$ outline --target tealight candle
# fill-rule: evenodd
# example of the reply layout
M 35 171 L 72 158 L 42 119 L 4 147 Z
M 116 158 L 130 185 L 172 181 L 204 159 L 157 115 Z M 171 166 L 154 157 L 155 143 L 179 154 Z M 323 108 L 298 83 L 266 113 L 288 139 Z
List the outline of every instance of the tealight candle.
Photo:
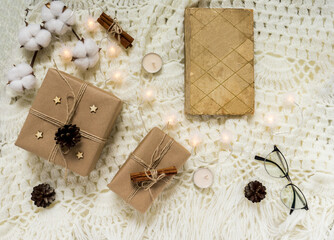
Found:
M 65 47 L 61 49 L 60 55 L 61 59 L 65 62 L 70 62 L 72 59 L 72 50 L 69 48 L 67 47 Z
M 142 61 L 142 66 L 147 72 L 151 73 L 155 73 L 159 71 L 162 67 L 162 59 L 159 54 L 153 53 L 149 53 L 145 55 Z
M 110 58 L 114 58 L 118 57 L 118 56 L 120 52 L 120 48 L 115 44 L 113 43 L 109 45 L 107 49 L 107 56 Z
M 210 187 L 213 183 L 213 173 L 207 168 L 199 168 L 194 172 L 193 179 L 194 183 L 197 187 L 202 188 L 206 188 Z
M 87 31 L 91 32 L 95 31 L 95 30 L 97 26 L 97 24 L 94 18 L 92 17 L 88 17 L 86 24 Z

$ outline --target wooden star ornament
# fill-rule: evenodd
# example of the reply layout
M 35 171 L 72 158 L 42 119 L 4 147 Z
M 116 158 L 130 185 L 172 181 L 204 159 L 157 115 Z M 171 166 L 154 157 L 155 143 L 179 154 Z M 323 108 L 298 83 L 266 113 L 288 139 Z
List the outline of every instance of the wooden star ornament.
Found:
M 99 108 L 94 105 L 93 105 L 91 106 L 90 107 L 90 112 L 92 113 L 96 113 L 96 112 L 98 109 Z
M 83 157 L 83 152 L 79 152 L 81 151 L 77 152 L 76 156 L 79 160 L 82 159 L 83 159 L 84 155 Z
M 61 104 L 61 97 L 60 99 L 57 95 L 53 100 L 56 105 L 59 104 Z
M 37 132 L 35 135 L 36 138 L 38 139 L 43 138 L 43 132 L 39 131 L 38 131 Z

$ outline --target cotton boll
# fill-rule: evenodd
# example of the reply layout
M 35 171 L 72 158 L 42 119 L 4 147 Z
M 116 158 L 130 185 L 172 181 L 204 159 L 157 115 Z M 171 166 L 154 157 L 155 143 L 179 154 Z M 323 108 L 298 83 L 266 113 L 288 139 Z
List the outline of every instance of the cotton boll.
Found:
M 84 45 L 85 44 L 81 41 L 78 41 L 74 49 L 73 50 L 73 56 L 75 56 L 75 58 L 82 58 L 86 57 L 86 51 Z
M 51 39 L 51 35 L 49 31 L 42 29 L 41 31 L 37 33 L 36 38 L 35 36 L 36 43 L 43 47 L 47 47 L 50 43 Z
M 59 16 L 58 17 L 62 14 L 63 8 L 64 10 L 65 4 L 61 1 L 53 1 L 52 3 L 51 1 L 50 8 L 51 13 L 55 16 Z
M 13 67 L 7 74 L 8 83 L 8 87 L 17 92 L 22 92 L 26 89 L 32 89 L 34 86 L 36 82 L 36 78 L 33 74 L 33 70 L 31 66 L 25 63 L 24 63 Z
M 96 44 L 95 41 L 92 40 L 92 39 L 89 39 L 85 40 L 85 45 L 84 43 L 86 52 L 89 55 L 87 56 L 92 56 L 96 55 L 96 54 L 99 50 L 99 49 Z
M 80 59 L 76 59 L 74 62 L 76 66 L 83 70 L 87 70 L 89 67 L 90 63 L 88 58 L 78 58 Z
M 9 83 L 8 86 L 13 90 L 17 92 L 23 92 L 24 89 L 23 88 L 22 82 L 20 81 L 13 81 Z
M 75 22 L 75 18 L 72 10 L 70 9 L 66 9 L 63 13 L 59 18 L 62 22 L 66 22 L 68 26 L 69 25 L 73 25 Z
M 18 64 L 17 66 L 18 76 L 22 78 L 23 77 L 29 75 L 33 73 L 33 70 L 31 66 L 27 64 Z
M 99 49 L 96 43 L 91 39 L 87 39 L 83 40 L 80 40 L 76 45 L 73 51 L 73 58 L 75 59 L 74 62 L 80 69 L 86 70 L 95 66 L 99 60 Z
M 37 24 L 31 24 L 21 29 L 18 36 L 19 43 L 26 49 L 30 51 L 37 51 L 41 49 L 42 47 L 46 47 L 50 44 L 51 40 L 51 36 L 50 32 L 44 29 L 41 29 L 41 26 Z
M 89 58 L 89 66 L 95 66 L 99 60 L 99 54 L 95 54 L 94 56 Z
M 43 6 L 41 14 L 41 19 L 42 17 L 43 21 L 47 22 L 54 19 L 54 16 L 49 9 L 50 8 L 48 8 L 45 6 Z
M 5 92 L 7 96 L 11 97 L 15 97 L 21 95 L 19 91 L 15 91 L 12 87 L 9 86 L 9 83 L 5 88 Z
M 36 81 L 35 76 L 31 75 L 29 75 L 24 77 L 23 77 L 21 82 L 22 82 L 23 87 L 26 89 L 32 89 L 34 86 Z
M 74 23 L 75 22 L 75 18 L 72 10 L 68 8 L 65 8 L 65 4 L 61 1 L 54 1 L 50 3 L 49 7 L 43 5 L 41 17 L 42 19 L 45 23 L 45 28 L 49 30 L 52 33 L 54 33 L 58 35 L 62 35 L 72 28 L 71 27 Z

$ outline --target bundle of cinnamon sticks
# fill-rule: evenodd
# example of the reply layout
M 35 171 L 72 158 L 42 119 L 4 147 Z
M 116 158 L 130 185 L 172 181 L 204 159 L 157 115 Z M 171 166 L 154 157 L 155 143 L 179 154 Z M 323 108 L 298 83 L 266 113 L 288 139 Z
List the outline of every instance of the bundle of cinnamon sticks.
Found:
M 123 30 L 121 34 L 114 34 L 114 37 L 118 40 L 119 40 L 123 47 L 127 49 L 128 47 L 132 47 L 132 43 L 134 40 L 128 33 Z M 105 29 L 109 31 L 111 26 L 114 22 L 114 19 L 109 16 L 103 12 L 97 20 L 98 23 L 102 25 Z
M 132 181 L 132 182 L 136 183 L 145 181 L 149 181 L 150 179 L 148 178 L 153 176 L 152 175 L 150 172 L 144 173 L 146 172 L 135 172 L 137 173 L 132 173 L 131 172 L 130 177 Z M 161 169 L 159 169 L 157 170 L 158 176 L 162 174 L 165 174 L 165 176 L 169 176 L 177 174 L 177 170 L 175 166 L 172 166 L 172 167 Z

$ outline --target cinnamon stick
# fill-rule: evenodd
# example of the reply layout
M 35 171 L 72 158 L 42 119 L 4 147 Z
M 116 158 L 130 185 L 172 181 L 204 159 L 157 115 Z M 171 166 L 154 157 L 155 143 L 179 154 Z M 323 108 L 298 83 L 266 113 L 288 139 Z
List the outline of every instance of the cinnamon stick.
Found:
M 131 44 L 131 43 L 126 40 L 125 38 L 121 37 L 120 38 L 120 42 L 123 47 L 127 48 L 132 45 Z M 100 18 L 98 18 L 97 21 L 98 22 L 107 30 L 109 29 L 110 25 L 109 25 Z M 118 41 L 118 35 L 115 35 L 115 37 Z
M 109 16 L 103 12 L 97 20 L 106 30 L 109 30 L 110 26 L 114 23 L 114 20 Z M 134 40 L 128 33 L 123 30 L 121 34 L 120 35 L 120 42 L 125 48 L 132 47 L 132 43 Z M 118 34 L 114 34 L 115 38 L 118 39 L 119 35 Z
M 141 172 L 131 173 L 130 176 L 132 182 L 136 183 L 145 181 L 149 181 L 150 179 L 147 177 L 152 177 L 152 175 L 148 170 L 147 175 L 145 172 Z M 164 174 L 167 176 L 169 176 L 177 174 L 177 170 L 175 166 L 171 166 L 173 167 L 163 168 L 165 169 L 159 169 L 157 170 L 158 174 L 158 176 L 162 174 Z
M 113 24 L 114 20 L 109 16 L 103 12 L 100 17 L 102 17 L 102 19 L 110 25 Z M 125 39 L 131 43 L 134 41 L 134 37 L 133 39 L 127 32 L 123 31 L 123 33 L 121 34 Z
M 116 34 L 114 35 L 115 39 L 120 40 L 120 42 L 124 48 L 127 48 L 132 46 L 131 42 L 129 42 L 121 33 L 120 38 L 118 34 Z M 98 18 L 97 21 L 107 30 L 109 30 L 111 23 L 109 21 L 107 22 L 102 18 Z

